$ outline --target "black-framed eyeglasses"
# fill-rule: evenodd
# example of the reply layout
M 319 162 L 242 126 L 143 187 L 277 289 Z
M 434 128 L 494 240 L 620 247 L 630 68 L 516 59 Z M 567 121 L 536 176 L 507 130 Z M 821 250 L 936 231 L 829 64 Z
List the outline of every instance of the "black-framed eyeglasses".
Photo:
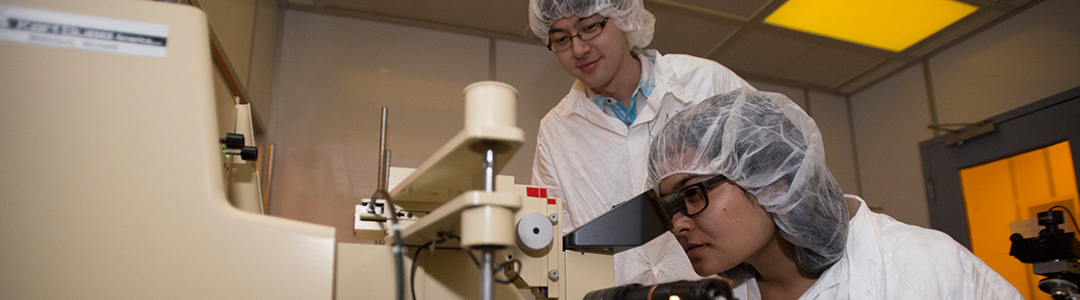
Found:
M 579 30 L 577 34 L 564 36 L 555 39 L 551 39 L 547 45 L 548 49 L 557 52 L 566 50 L 570 48 L 572 44 L 572 38 L 577 37 L 582 41 L 588 41 L 598 36 L 606 25 L 608 18 L 605 18 L 599 22 L 590 24 Z
M 709 204 L 708 194 L 711 186 L 728 179 L 723 175 L 718 175 L 711 178 L 684 187 L 676 193 L 672 193 L 664 197 L 662 201 L 664 207 L 673 219 L 675 213 L 681 213 L 688 217 L 692 217 L 701 213 Z

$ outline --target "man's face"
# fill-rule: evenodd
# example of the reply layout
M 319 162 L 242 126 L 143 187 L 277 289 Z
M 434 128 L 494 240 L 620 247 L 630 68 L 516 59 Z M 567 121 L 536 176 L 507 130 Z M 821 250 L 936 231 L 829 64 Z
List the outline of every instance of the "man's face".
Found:
M 596 89 L 607 86 L 618 71 L 625 58 L 630 57 L 625 35 L 610 19 L 599 35 L 587 41 L 583 41 L 576 37 L 572 38 L 572 46 L 562 51 L 556 51 L 555 53 L 561 65 L 569 74 L 585 83 L 588 87 Z M 595 14 L 586 18 L 581 18 L 574 16 L 560 19 L 553 24 L 549 32 L 549 40 L 556 40 L 560 38 L 577 34 L 581 29 L 602 22 L 605 17 Z

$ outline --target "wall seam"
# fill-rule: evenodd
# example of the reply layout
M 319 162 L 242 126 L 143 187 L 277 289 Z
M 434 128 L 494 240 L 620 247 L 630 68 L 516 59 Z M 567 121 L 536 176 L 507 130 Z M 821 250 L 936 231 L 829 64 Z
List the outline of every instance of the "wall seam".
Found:
M 936 137 L 940 135 L 941 130 L 939 118 L 936 106 L 936 100 L 928 58 L 924 58 L 922 62 L 924 74 L 924 80 L 927 93 L 927 96 L 931 121 L 929 128 L 933 129 L 934 136 Z
M 489 71 L 488 80 L 496 81 L 496 61 L 497 63 L 496 54 L 496 42 L 497 42 L 495 38 L 489 38 Z
M 861 172 L 861 166 L 859 160 L 859 154 L 858 150 L 855 129 L 856 131 L 853 115 L 854 117 L 851 101 L 851 96 L 845 96 L 850 135 L 853 154 L 853 159 L 855 167 L 856 187 L 859 195 L 863 195 L 865 192 L 863 188 Z
M 810 91 L 807 89 L 803 89 L 804 93 L 804 98 L 806 107 L 806 111 L 807 115 L 813 118 L 812 110 L 811 108 Z
M 255 39 L 258 21 L 259 11 L 259 4 L 256 0 L 255 7 L 253 13 L 253 20 L 251 26 L 251 36 L 249 40 L 249 50 L 246 82 L 248 87 L 252 86 L 251 85 L 252 79 L 252 70 L 254 62 L 255 46 Z M 248 99 L 248 102 L 251 103 L 251 99 Z M 250 90 L 248 90 L 249 94 L 248 96 L 250 97 Z

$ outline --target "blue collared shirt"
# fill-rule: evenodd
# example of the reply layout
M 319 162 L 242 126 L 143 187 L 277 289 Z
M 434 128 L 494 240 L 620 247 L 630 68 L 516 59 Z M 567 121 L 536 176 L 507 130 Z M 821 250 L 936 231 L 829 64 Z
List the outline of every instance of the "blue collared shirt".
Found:
M 629 107 L 625 107 L 615 99 L 598 94 L 593 95 L 593 102 L 603 110 L 605 114 L 615 117 L 624 123 L 629 129 L 635 120 L 638 110 L 639 104 L 644 105 L 655 86 L 655 82 L 652 70 L 655 63 L 655 58 L 647 54 L 647 52 L 635 52 L 635 54 L 641 54 L 639 58 L 642 64 L 641 78 L 638 85 L 629 102 Z

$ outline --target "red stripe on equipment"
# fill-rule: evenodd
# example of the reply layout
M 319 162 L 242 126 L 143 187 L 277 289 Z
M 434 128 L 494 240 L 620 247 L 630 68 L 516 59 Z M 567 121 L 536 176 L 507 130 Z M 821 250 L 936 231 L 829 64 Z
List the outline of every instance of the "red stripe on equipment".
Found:
M 527 196 L 530 197 L 540 197 L 539 194 L 539 188 L 529 187 L 527 187 Z
M 542 198 L 546 198 L 547 196 L 547 190 L 546 188 L 543 188 L 539 189 L 539 197 Z
M 548 205 L 556 205 L 556 199 L 552 198 L 549 198 L 548 201 Z

